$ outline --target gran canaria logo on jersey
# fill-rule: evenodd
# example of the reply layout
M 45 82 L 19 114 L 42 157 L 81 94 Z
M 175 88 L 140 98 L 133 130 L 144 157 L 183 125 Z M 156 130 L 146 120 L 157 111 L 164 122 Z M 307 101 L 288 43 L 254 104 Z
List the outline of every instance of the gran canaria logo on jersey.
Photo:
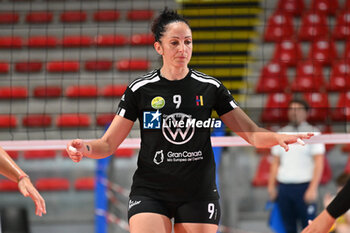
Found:
M 163 97 L 159 96 L 158 96 L 154 98 L 153 98 L 151 102 L 152 109 L 153 108 L 158 110 L 164 107 L 165 103 L 165 101 Z

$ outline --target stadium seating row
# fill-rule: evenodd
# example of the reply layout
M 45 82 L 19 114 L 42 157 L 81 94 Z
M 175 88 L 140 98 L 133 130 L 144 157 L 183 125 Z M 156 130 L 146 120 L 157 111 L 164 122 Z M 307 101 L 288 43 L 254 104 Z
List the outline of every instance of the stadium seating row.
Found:
M 329 103 L 327 94 L 315 92 L 316 93 L 304 93 L 304 99 L 310 104 L 310 111 L 308 119 L 311 122 L 325 122 L 329 118 L 333 121 L 342 122 L 350 120 L 350 92 L 340 93 L 337 103 L 335 107 L 331 107 Z M 287 116 L 289 102 L 292 98 L 292 94 L 280 93 L 269 94 L 264 108 L 261 115 L 261 121 L 267 123 L 284 123 L 288 122 L 288 114 Z
M 50 178 L 40 178 L 35 181 L 34 184 L 38 191 L 44 192 L 57 191 L 69 191 L 71 184 L 70 180 L 66 178 L 58 177 L 54 177 Z M 93 191 L 95 186 L 95 178 L 93 177 L 81 177 L 74 180 L 73 188 L 77 191 Z M 18 187 L 17 183 L 10 180 L 5 179 L 1 179 L 3 180 L 0 180 L 0 192 L 18 192 Z
M 10 156 L 12 159 L 17 160 L 20 156 L 21 153 L 23 153 L 22 156 L 25 160 L 34 160 L 51 159 L 55 159 L 57 154 L 57 151 L 53 150 L 30 150 L 26 151 L 22 151 L 24 152 L 18 151 L 7 151 L 7 152 Z M 115 157 L 122 158 L 129 158 L 133 156 L 134 155 L 134 151 L 133 149 L 123 148 L 118 148 L 116 152 L 114 154 Z M 63 158 L 68 158 L 68 155 L 65 149 L 61 151 L 59 151 Z
M 25 16 L 25 22 L 32 24 L 44 24 L 53 22 L 55 12 L 49 11 L 28 11 Z M 59 13 L 59 18 L 60 22 L 65 23 L 80 23 L 85 22 L 88 18 L 88 12 L 83 10 L 79 11 L 65 11 Z M 120 19 L 121 12 L 117 10 L 98 10 L 93 13 L 92 17 L 93 21 L 98 22 L 114 22 Z M 145 10 L 127 10 L 125 18 L 130 21 L 141 21 L 153 19 L 152 18 L 154 14 L 153 10 L 143 9 Z M 20 13 L 13 11 L 11 12 L 0 12 L 0 24 L 15 24 L 19 22 L 20 18 Z
M 115 85 L 111 84 L 99 89 L 97 86 L 91 85 L 75 85 L 67 87 L 65 90 L 64 96 L 71 98 L 95 98 L 99 96 L 108 97 L 121 97 L 126 89 L 127 85 L 115 84 Z M 26 98 L 29 96 L 27 87 L 23 86 L 2 86 L 0 89 L 0 99 L 21 99 Z M 62 88 L 59 86 L 38 86 L 33 89 L 33 96 L 37 98 L 54 98 L 62 96 Z
M 66 113 L 64 114 L 60 114 L 56 116 L 55 121 L 55 126 L 59 128 L 80 127 L 88 127 L 93 123 L 89 114 L 81 113 Z M 52 126 L 53 117 L 49 114 L 28 114 L 22 117 L 22 127 L 48 127 Z M 10 114 L 0 114 L 0 128 L 16 128 L 18 125 L 18 120 L 16 115 Z M 102 113 L 97 115 L 95 120 L 96 126 L 104 127 L 112 121 L 115 115 L 114 113 Z
M 345 8 L 346 9 L 350 9 L 350 0 L 345 0 L 344 5 L 340 5 L 338 1 L 339 0 L 311 0 L 310 8 L 305 6 L 305 1 L 303 0 L 278 0 L 277 4 L 276 9 L 290 14 L 295 16 L 299 16 L 306 10 L 310 9 L 316 11 L 322 12 L 324 14 L 332 15 L 336 14 L 337 11 Z
M 28 48 L 54 48 L 58 46 L 67 47 L 65 48 L 84 47 L 96 46 L 100 47 L 123 46 L 129 44 L 135 46 L 142 46 L 153 45 L 154 41 L 154 38 L 152 34 L 135 34 L 130 37 L 120 34 L 111 34 L 107 35 L 98 35 L 94 37 L 87 35 L 71 35 L 65 36 L 61 39 L 51 35 L 37 35 L 30 37 L 26 39 L 19 36 L 0 36 L 0 49 L 19 49 L 25 46 Z
M 276 61 L 271 61 L 264 66 L 261 71 L 256 87 L 256 93 L 285 92 L 283 91 L 302 92 L 318 92 L 316 91 L 343 92 L 350 89 L 350 62 L 343 60 L 335 60 L 332 64 L 328 81 L 327 83 L 324 77 L 322 67 L 320 64 L 310 60 L 306 61 L 301 61 L 297 62 L 296 72 L 294 80 L 290 84 L 287 75 L 287 68 L 283 63 Z
M 335 59 L 346 59 L 350 58 L 350 43 L 346 43 L 344 53 L 342 54 L 338 54 L 335 42 L 331 40 L 324 38 L 320 38 L 312 42 L 307 56 L 304 57 L 301 46 L 301 43 L 295 40 L 283 40 L 279 42 L 275 43 L 275 48 L 272 56 L 272 60 L 279 61 L 283 63 L 288 66 L 296 66 L 297 62 L 305 58 L 321 65 L 331 65 Z
M 150 68 L 151 62 L 146 59 L 138 58 L 139 59 L 121 59 L 115 63 L 115 68 L 120 71 L 146 71 Z M 64 72 L 80 72 L 80 61 L 66 60 L 60 61 L 48 61 L 46 64 L 46 71 L 51 73 Z M 24 73 L 38 72 L 42 71 L 45 64 L 41 61 L 35 60 L 37 61 L 30 61 L 16 62 L 13 70 L 17 72 Z M 103 60 L 89 60 L 84 62 L 84 69 L 87 71 L 107 71 L 111 70 L 114 64 L 112 60 L 105 59 Z M 9 73 L 11 67 L 8 62 L 0 61 L 0 74 Z
M 302 41 L 311 41 L 321 37 L 328 37 L 330 34 L 332 38 L 338 40 L 345 40 L 349 38 L 350 34 L 350 26 L 349 24 L 350 20 L 350 9 L 339 12 L 336 16 L 336 20 L 335 25 L 332 32 L 330 27 L 328 18 L 323 13 L 314 11 L 308 11 L 303 13 L 301 19 L 301 25 L 296 34 L 296 27 L 293 22 L 293 17 L 290 15 L 281 11 L 277 11 L 272 14 L 269 18 L 265 29 L 264 36 L 264 40 L 268 42 L 276 42 L 280 41 L 284 39 L 291 39 L 296 38 Z

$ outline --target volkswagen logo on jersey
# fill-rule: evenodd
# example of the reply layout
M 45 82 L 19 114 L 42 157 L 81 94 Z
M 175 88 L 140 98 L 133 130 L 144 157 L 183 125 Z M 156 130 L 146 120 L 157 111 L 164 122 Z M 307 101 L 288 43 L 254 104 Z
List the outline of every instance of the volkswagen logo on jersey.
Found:
M 160 129 L 161 127 L 161 114 L 158 109 L 157 111 L 145 111 L 143 114 L 143 128 L 146 129 Z
M 187 142 L 193 137 L 195 130 L 194 124 L 189 124 L 192 120 L 191 116 L 188 115 L 183 113 L 175 113 L 170 115 L 169 115 L 163 119 L 163 123 L 162 130 L 164 137 L 170 142 L 174 144 L 179 145 L 183 144 Z

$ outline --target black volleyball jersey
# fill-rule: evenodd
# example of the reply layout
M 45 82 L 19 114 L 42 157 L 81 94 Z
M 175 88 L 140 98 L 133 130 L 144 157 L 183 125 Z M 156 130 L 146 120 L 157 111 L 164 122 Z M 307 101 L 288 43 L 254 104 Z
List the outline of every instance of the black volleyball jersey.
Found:
M 216 110 L 219 116 L 225 114 L 238 106 L 229 91 L 223 86 L 221 82 L 214 78 L 194 70 L 190 70 L 186 77 L 180 80 L 170 81 L 160 75 L 160 70 L 154 70 L 133 82 L 129 85 L 121 99 L 118 109 L 116 114 L 133 121 L 139 118 L 141 135 L 141 146 L 138 159 L 138 166 L 133 178 L 130 196 L 137 195 L 149 196 L 157 199 L 171 201 L 183 201 L 217 199 L 218 195 L 215 180 L 215 163 L 210 139 L 211 127 L 221 127 L 222 121 L 211 117 L 212 109 Z

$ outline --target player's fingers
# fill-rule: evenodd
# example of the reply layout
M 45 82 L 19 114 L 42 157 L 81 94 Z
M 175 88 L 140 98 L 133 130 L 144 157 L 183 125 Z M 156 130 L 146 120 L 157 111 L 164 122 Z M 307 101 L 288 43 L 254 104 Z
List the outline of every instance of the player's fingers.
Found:
M 283 148 L 285 148 L 283 149 L 287 152 L 289 150 L 289 146 L 284 142 L 283 142 L 279 145 Z

